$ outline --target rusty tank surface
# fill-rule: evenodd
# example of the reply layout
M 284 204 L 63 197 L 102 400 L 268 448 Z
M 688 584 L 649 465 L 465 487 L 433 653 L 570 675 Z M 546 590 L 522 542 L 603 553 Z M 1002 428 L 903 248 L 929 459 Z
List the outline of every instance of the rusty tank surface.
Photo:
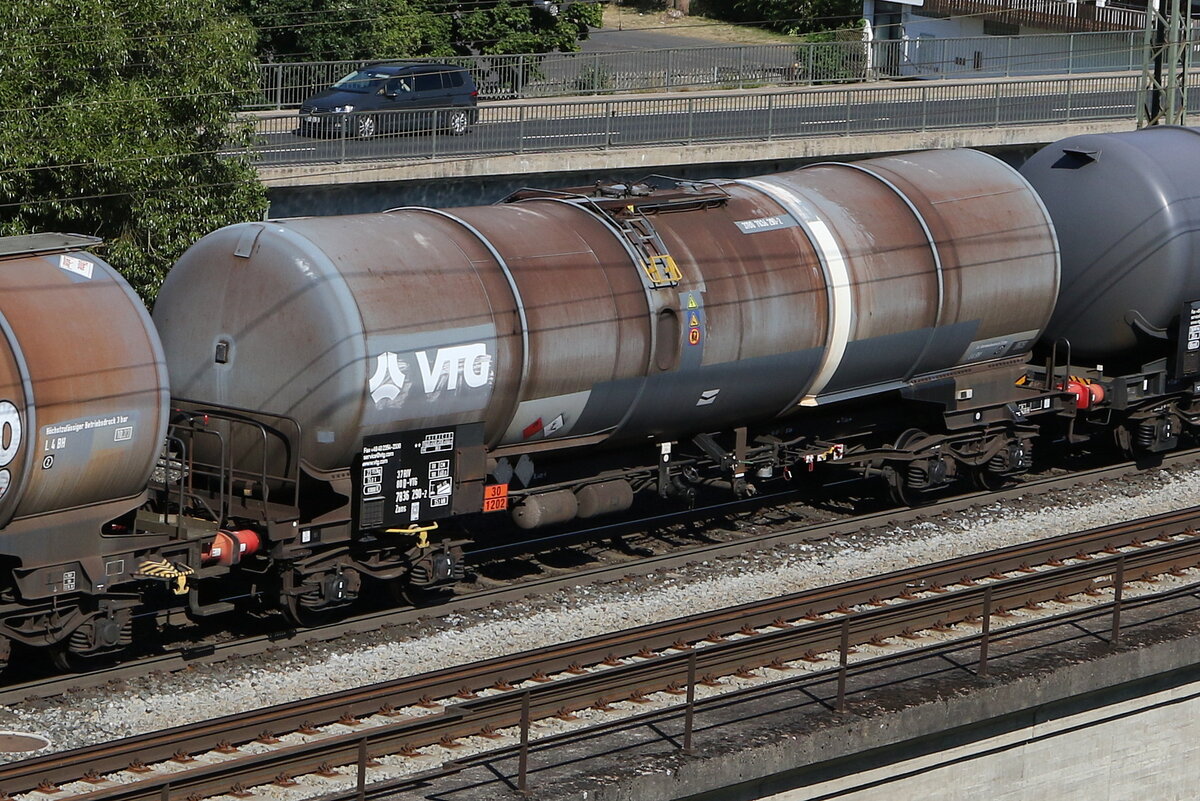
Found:
M 974 151 L 949 151 L 810 168 L 763 179 L 702 184 L 629 203 L 546 194 L 499 205 L 445 211 L 412 207 L 381 214 L 244 224 L 209 234 L 180 260 L 159 295 L 155 316 L 163 334 L 176 396 L 294 416 L 306 431 L 305 458 L 311 468 L 330 471 L 350 465 L 364 437 L 404 428 L 483 421 L 488 446 L 517 446 L 530 440 L 658 436 L 780 414 L 954 366 L 1028 351 L 1052 310 L 1058 283 L 1057 253 L 1049 220 L 1024 181 L 1003 163 Z
M 11 529 L 19 521 L 53 512 L 105 504 L 141 496 L 159 455 L 167 423 L 168 396 L 167 373 L 157 333 L 144 306 L 125 280 L 101 259 L 83 249 L 98 240 L 70 235 L 47 234 L 0 238 L 0 330 L 4 339 L 0 352 L 0 525 Z M 29 563 L 56 555 L 50 534 L 32 538 L 19 549 Z
M 165 282 L 155 307 L 176 397 L 290 416 L 300 424 L 304 467 L 316 475 L 352 465 L 368 437 L 431 426 L 482 423 L 482 442 L 494 453 L 656 438 L 796 413 L 809 406 L 886 390 L 922 374 L 1028 352 L 1052 311 L 1059 280 L 1057 248 L 1048 216 L 1020 174 L 992 157 L 972 151 L 946 151 L 815 167 L 751 180 L 685 184 L 629 198 L 526 191 L 494 206 L 446 210 L 403 208 L 379 214 L 242 224 L 209 234 L 184 255 Z

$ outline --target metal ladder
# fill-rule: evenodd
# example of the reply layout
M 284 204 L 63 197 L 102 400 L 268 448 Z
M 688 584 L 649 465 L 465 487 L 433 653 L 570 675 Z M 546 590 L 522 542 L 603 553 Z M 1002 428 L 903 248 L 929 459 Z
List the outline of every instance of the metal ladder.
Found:
M 668 254 L 665 246 L 650 220 L 643 214 L 637 212 L 631 207 L 627 207 L 624 214 L 616 214 L 610 215 L 627 239 L 633 246 L 642 261 L 642 268 L 651 286 L 655 288 L 667 288 L 676 286 L 682 279 L 682 275 L 674 259 Z

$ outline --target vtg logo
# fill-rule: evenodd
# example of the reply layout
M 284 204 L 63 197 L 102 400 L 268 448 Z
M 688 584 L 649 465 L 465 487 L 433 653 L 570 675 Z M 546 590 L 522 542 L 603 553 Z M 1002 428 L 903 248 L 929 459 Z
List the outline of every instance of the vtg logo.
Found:
M 430 395 L 440 390 L 457 391 L 461 383 L 467 388 L 480 388 L 490 383 L 492 376 L 490 356 L 484 343 L 474 343 L 437 349 L 431 359 L 430 351 L 419 351 L 413 354 L 425 394 Z M 375 369 L 368 381 L 368 393 L 378 408 L 401 397 L 408 378 L 409 361 L 396 353 L 388 351 L 380 354 L 376 359 Z

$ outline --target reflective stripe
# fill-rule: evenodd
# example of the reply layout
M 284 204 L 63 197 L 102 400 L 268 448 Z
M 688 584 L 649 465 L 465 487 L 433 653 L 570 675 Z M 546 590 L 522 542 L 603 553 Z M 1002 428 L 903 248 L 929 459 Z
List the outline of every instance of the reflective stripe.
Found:
M 766 179 L 745 179 L 738 182 L 763 192 L 785 208 L 800 224 L 816 251 L 827 286 L 829 328 L 822 361 L 815 377 L 799 401 L 799 405 L 814 406 L 818 404 L 817 395 L 825 389 L 840 366 L 848 344 L 854 315 L 853 299 L 848 266 L 841 248 L 827 224 L 819 218 L 814 208 L 798 194 L 787 187 Z
M 945 310 L 945 278 L 937 241 L 921 212 L 907 195 L 893 183 L 872 170 L 857 164 L 848 163 L 836 165 L 858 170 L 881 182 L 903 201 L 919 224 L 924 234 L 932 256 L 934 269 L 937 281 L 937 305 L 933 327 L 911 369 L 906 372 L 906 379 L 912 377 L 919 366 L 923 364 L 930 346 L 935 341 L 936 330 L 942 326 Z

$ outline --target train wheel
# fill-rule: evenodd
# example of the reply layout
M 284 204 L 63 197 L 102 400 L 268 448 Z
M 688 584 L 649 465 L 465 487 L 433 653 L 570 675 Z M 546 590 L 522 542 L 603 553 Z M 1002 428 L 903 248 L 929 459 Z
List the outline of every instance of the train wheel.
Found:
M 435 606 L 445 603 L 454 596 L 454 588 L 444 585 L 426 587 L 416 586 L 404 580 L 397 580 L 389 585 L 396 603 L 408 605 L 419 608 Z
M 899 460 L 888 462 L 885 468 L 885 479 L 888 486 L 889 498 L 898 506 L 919 506 L 926 502 L 924 494 L 908 485 L 908 473 L 912 462 Z M 897 451 L 915 454 L 931 437 L 920 429 L 911 428 L 901 433 L 896 439 L 893 448 Z
M 970 474 L 971 482 L 976 489 L 984 491 L 997 491 L 1013 485 L 1014 481 L 1010 476 L 1000 475 L 990 470 L 985 466 L 971 468 Z
M 329 623 L 337 618 L 339 610 L 326 608 L 314 608 L 304 605 L 303 596 L 287 596 L 283 606 L 286 616 L 292 623 L 301 628 L 315 628 Z
M 48 654 L 51 662 L 55 669 L 68 673 L 81 672 L 84 668 L 82 661 L 78 655 L 71 652 L 65 643 L 57 643 L 48 650 Z
M 48 655 L 53 666 L 58 670 L 65 673 L 83 673 L 113 665 L 121 661 L 124 650 L 113 650 L 92 654 L 81 654 L 70 649 L 66 643 L 57 643 L 48 649 Z
M 897 471 L 894 478 L 889 478 L 888 483 L 889 497 L 892 502 L 898 506 L 905 507 L 910 507 L 920 505 L 915 499 L 912 494 L 904 485 L 903 472 Z

